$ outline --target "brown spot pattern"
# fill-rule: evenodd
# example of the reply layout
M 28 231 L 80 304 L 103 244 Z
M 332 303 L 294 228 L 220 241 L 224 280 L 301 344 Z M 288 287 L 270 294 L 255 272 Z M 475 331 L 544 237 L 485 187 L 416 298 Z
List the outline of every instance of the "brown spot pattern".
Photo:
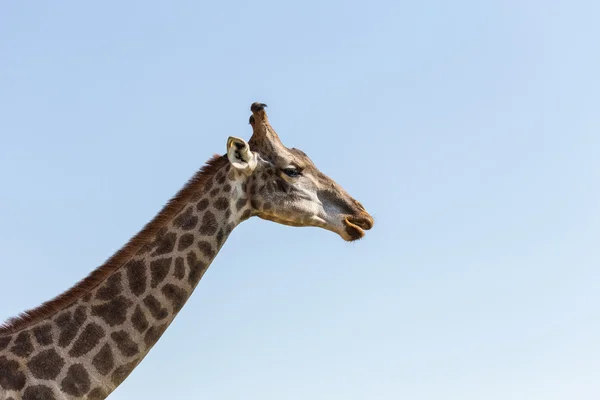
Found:
M 166 329 L 168 324 L 164 324 L 159 326 L 153 326 L 149 329 L 145 335 L 144 339 L 145 345 L 146 343 L 147 348 L 149 348 L 155 344 Z
M 55 321 L 60 331 L 58 343 L 61 347 L 65 347 L 69 345 L 75 337 L 86 318 L 85 306 L 78 306 L 73 314 L 68 311 L 58 316 Z
M 117 347 L 122 354 L 127 357 L 131 357 L 138 353 L 139 351 L 137 344 L 132 340 L 130 334 L 123 330 L 111 333 L 111 337 L 117 346 Z
M 217 245 L 217 246 L 221 246 L 223 242 L 224 238 L 224 234 L 223 229 L 219 229 L 219 230 L 216 237 Z
M 172 262 L 172 258 L 163 258 L 151 262 L 150 268 L 151 270 L 151 287 L 155 288 L 165 279 L 169 272 Z
M 164 238 L 168 231 L 169 230 L 165 227 L 161 227 L 153 237 L 151 242 L 145 244 L 138 254 L 143 255 L 154 249 L 155 250 L 162 245 L 164 245 L 165 240 L 168 244 L 168 238 Z
M 16 355 L 22 357 L 27 357 L 32 353 L 34 349 L 32 341 L 30 335 L 30 331 L 24 331 L 19 333 L 15 340 L 14 344 L 11 348 L 11 352 Z
M 29 387 L 24 391 L 23 396 L 23 400 L 55 400 L 56 398 L 51 388 L 47 386 L 43 385 L 35 385 Z
M 94 357 L 92 361 L 92 365 L 96 368 L 97 371 L 103 375 L 107 375 L 114 367 L 114 359 L 112 351 L 110 345 L 105 344 L 100 350 Z
M 191 206 L 183 212 L 178 215 L 173 221 L 173 225 L 187 231 L 195 228 L 198 223 L 198 217 L 193 214 L 193 210 Z
M 100 305 L 92 306 L 92 315 L 101 317 L 109 326 L 113 327 L 124 323 L 127 317 L 127 310 L 133 303 L 122 295 L 120 295 L 109 302 Z
M 177 237 L 176 233 L 171 232 L 164 235 L 159 239 L 158 238 L 157 246 L 156 250 L 151 254 L 154 256 L 167 254 L 172 252 L 174 248 Z
M 90 392 L 87 397 L 87 400 L 103 400 L 109 395 L 103 389 L 98 387 L 99 388 L 95 388 L 91 391 Z
M 195 286 L 199 281 L 203 273 L 207 267 L 205 263 L 197 259 L 196 254 L 190 251 L 187 256 L 188 269 L 189 269 L 188 281 L 190 285 Z
M 228 208 L 229 206 L 229 202 L 226 198 L 222 197 L 219 197 L 214 203 L 214 207 L 218 210 L 224 210 Z
M 120 385 L 129 375 L 135 368 L 138 364 L 138 360 L 136 360 L 119 367 L 112 373 L 111 379 L 114 385 Z
M 86 394 L 90 389 L 91 384 L 89 375 L 82 364 L 75 364 L 69 368 L 65 377 L 61 383 L 61 390 L 67 394 L 77 397 L 80 397 Z
M 144 261 L 138 260 L 133 260 L 128 262 L 126 267 L 127 271 L 127 275 L 129 284 L 129 288 L 134 295 L 139 296 L 145 292 L 146 288 L 147 275 L 146 274 L 146 265 Z
M 104 335 L 104 331 L 102 327 L 97 324 L 92 322 L 87 325 L 77 339 L 69 352 L 69 356 L 74 357 L 79 357 L 85 355 L 96 347 Z
M 150 294 L 144 298 L 144 303 L 154 318 L 158 320 L 164 319 L 168 316 L 168 312 L 166 308 L 162 307 L 162 304 L 154 296 Z
M 194 236 L 190 233 L 184 233 L 179 239 L 178 247 L 178 251 L 182 251 L 186 249 L 193 244 L 194 240 Z
M 52 344 L 53 339 L 52 336 L 52 326 L 49 324 L 44 324 L 33 328 L 33 332 L 37 342 L 39 345 L 44 346 Z
M 242 209 L 246 204 L 248 200 L 247 198 L 243 197 L 239 199 L 238 199 L 236 203 L 236 210 L 238 211 Z
M 95 298 L 101 300 L 109 300 L 115 297 L 120 294 L 122 290 L 121 275 L 118 271 L 109 277 L 108 277 L 104 285 L 98 289 L 97 293 Z
M 202 218 L 202 222 L 199 230 L 202 235 L 206 235 L 211 236 L 215 234 L 218 227 L 216 219 L 214 214 L 210 211 L 206 211 Z
M 204 211 L 209 205 L 209 200 L 207 199 L 202 199 L 197 205 L 196 207 L 198 211 Z
M 215 255 L 215 251 L 212 248 L 212 246 L 209 242 L 205 241 L 201 241 L 198 243 L 198 247 L 203 254 L 207 257 L 212 259 Z
M 0 386 L 6 390 L 21 390 L 25 385 L 26 379 L 24 373 L 20 370 L 18 362 L 14 360 L 10 360 L 4 356 L 0 356 Z
M 185 276 L 185 272 L 184 259 L 181 257 L 177 257 L 175 261 L 175 266 L 174 275 L 177 279 L 182 280 Z
M 4 350 L 9 344 L 12 339 L 12 336 L 6 336 L 4 337 L 0 337 L 0 350 Z
M 148 328 L 149 324 L 146 317 L 143 312 L 140 306 L 136 306 L 135 310 L 131 317 L 131 321 L 134 327 L 137 331 L 141 333 L 143 332 Z
M 184 305 L 188 297 L 186 291 L 179 287 L 175 285 L 171 284 L 167 284 L 162 288 L 162 292 L 165 296 L 171 303 L 175 312 L 179 312 Z
M 34 378 L 50 380 L 55 379 L 59 374 L 65 364 L 65 362 L 59 354 L 53 349 L 49 349 L 39 353 L 30 360 L 27 365 Z

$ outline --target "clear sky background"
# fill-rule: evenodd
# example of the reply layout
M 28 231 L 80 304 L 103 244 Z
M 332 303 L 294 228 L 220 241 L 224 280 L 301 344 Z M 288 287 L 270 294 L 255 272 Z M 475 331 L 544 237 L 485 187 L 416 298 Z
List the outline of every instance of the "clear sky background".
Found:
M 433 399 L 487 400 L 524 399 L 598 399 L 600 395 L 600 24 L 600 4 L 596 1 L 268 1 L 255 2 L 139 1 L 2 2 L 0 6 L 0 320 L 52 298 L 88 274 L 137 232 L 213 153 L 224 153 L 228 135 L 250 138 L 249 107 L 253 101 L 266 102 L 272 123 L 286 145 L 304 149 L 321 170 L 338 181 L 376 217 L 376 226 L 362 242 L 348 244 L 332 233 L 312 228 L 291 228 L 256 219 L 242 224 L 233 233 L 185 308 L 151 353 L 111 398 L 115 400 L 162 399 Z

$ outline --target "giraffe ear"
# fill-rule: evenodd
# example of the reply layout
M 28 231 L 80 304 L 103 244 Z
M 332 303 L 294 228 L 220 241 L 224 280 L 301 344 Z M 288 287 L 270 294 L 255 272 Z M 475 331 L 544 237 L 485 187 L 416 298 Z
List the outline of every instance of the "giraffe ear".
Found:
M 227 141 L 227 156 L 233 167 L 241 171 L 249 174 L 253 172 L 257 164 L 257 156 L 251 151 L 248 143 L 241 138 L 233 137 L 229 137 Z

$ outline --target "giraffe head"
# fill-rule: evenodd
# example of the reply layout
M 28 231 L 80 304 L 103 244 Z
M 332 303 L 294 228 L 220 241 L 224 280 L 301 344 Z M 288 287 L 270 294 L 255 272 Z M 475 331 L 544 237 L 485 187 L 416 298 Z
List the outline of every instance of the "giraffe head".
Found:
M 338 233 L 344 240 L 352 241 L 362 238 L 365 231 L 373 227 L 373 219 L 359 202 L 352 197 L 332 179 L 320 172 L 307 155 L 298 149 L 285 147 L 269 123 L 265 110 L 266 104 L 254 103 L 251 107 L 252 115 L 249 119 L 254 133 L 248 142 L 236 137 L 230 137 L 227 142 L 227 156 L 234 170 L 238 172 L 238 179 L 243 180 L 242 185 L 250 201 L 253 214 L 264 219 L 291 226 L 310 226 L 319 227 Z

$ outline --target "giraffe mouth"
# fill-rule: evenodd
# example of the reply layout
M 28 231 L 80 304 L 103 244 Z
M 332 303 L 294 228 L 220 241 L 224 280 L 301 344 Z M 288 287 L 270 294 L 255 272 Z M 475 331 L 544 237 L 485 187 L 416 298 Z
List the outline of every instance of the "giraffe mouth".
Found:
M 373 227 L 374 223 L 373 218 L 369 215 L 365 213 L 365 214 L 356 217 L 352 216 L 349 216 L 344 219 L 344 224 L 345 226 L 343 238 L 348 241 L 353 241 L 361 239 L 365 236 L 365 231 L 369 230 Z

